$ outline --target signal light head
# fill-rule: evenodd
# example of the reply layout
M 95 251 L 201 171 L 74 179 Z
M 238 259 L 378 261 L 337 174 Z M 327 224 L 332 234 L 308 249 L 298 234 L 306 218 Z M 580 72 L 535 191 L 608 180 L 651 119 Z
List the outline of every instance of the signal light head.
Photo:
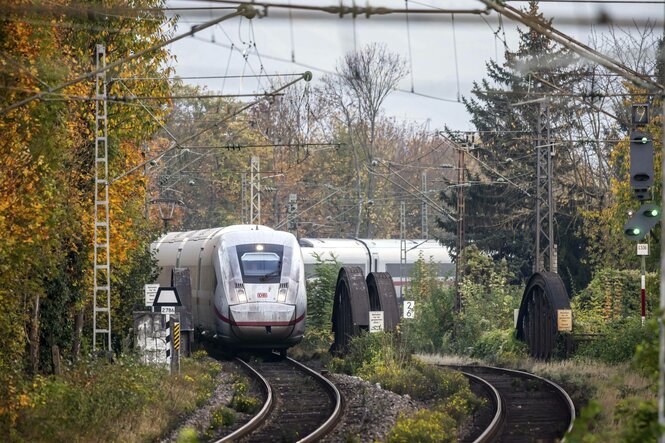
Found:
M 647 217 L 651 217 L 649 218 L 655 217 L 659 215 L 659 212 L 657 208 L 653 208 L 645 211 L 644 214 Z
M 635 236 L 639 235 L 641 231 L 640 230 L 638 227 L 633 227 L 635 228 L 629 228 L 625 230 L 625 234 L 628 236 Z
M 649 142 L 647 141 L 649 141 L 647 137 L 642 137 L 640 141 L 641 141 L 641 143 L 645 144 Z

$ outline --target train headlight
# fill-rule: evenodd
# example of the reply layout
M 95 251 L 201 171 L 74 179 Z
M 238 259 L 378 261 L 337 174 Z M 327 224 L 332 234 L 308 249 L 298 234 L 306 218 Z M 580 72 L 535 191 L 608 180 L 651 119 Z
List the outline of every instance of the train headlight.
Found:
M 284 303 L 286 300 L 288 289 L 287 287 L 281 287 L 278 292 L 277 301 L 280 303 Z
M 238 299 L 239 302 L 247 302 L 247 300 L 246 293 L 244 288 L 236 288 L 236 295 Z

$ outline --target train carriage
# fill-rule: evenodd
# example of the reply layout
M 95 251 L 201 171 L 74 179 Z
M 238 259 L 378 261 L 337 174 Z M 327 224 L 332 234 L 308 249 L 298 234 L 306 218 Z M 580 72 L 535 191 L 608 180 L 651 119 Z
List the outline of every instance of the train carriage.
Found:
M 308 277 L 313 277 L 318 256 L 323 260 L 331 260 L 332 255 L 342 264 L 346 266 L 359 266 L 366 275 L 372 272 L 387 272 L 392 276 L 395 286 L 401 285 L 402 281 L 408 280 L 415 262 L 422 256 L 425 261 L 434 263 L 437 268 L 438 277 L 442 279 L 450 279 L 454 274 L 455 269 L 447 249 L 435 240 L 406 240 L 406 262 L 402 264 L 400 259 L 401 249 L 401 243 L 399 239 L 343 239 L 301 238 L 300 242 L 305 266 L 305 272 Z

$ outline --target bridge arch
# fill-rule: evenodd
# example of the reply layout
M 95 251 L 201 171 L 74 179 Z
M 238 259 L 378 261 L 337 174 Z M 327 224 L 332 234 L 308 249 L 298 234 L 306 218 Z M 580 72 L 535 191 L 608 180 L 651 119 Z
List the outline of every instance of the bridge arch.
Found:
M 528 281 L 522 299 L 517 320 L 517 338 L 526 342 L 531 356 L 537 359 L 546 360 L 550 359 L 554 352 L 558 332 L 557 319 L 558 311 L 563 309 L 570 310 L 570 301 L 563 282 L 558 274 L 550 272 L 540 272 L 532 275 Z

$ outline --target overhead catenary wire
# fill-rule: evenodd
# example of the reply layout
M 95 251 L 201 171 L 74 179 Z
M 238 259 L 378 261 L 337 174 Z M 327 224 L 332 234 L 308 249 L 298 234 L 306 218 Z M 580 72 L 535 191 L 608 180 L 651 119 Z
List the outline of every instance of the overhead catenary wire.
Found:
M 273 60 L 296 65 L 305 68 L 326 74 L 338 76 L 337 72 L 301 62 L 293 62 L 288 59 L 281 57 L 271 55 L 263 54 L 263 57 Z M 396 88 L 395 91 L 403 93 L 410 94 L 434 100 L 458 104 L 462 104 L 457 99 L 440 97 L 422 93 L 420 92 L 412 92 L 406 89 Z M 209 40 L 196 36 L 192 37 L 197 40 L 222 47 L 228 48 L 231 46 L 224 43 L 216 42 L 212 42 Z
M 194 134 L 180 140 L 180 144 L 174 142 L 174 143 L 161 153 L 149 159 L 148 159 L 116 177 L 108 183 L 111 184 L 118 180 L 119 180 L 141 168 L 150 162 L 158 159 L 168 152 L 172 151 L 184 143 L 189 142 L 197 138 L 201 135 L 217 127 L 221 124 L 236 116 L 265 99 L 262 96 L 262 98 L 252 101 L 242 106 L 219 121 L 198 131 Z M 301 80 L 307 81 L 311 80 L 311 74 L 308 70 L 299 77 L 299 78 L 287 83 L 271 93 L 277 93 L 291 86 Z
M 526 25 L 535 31 L 553 40 L 571 50 L 577 54 L 587 59 L 598 63 L 611 71 L 621 75 L 625 78 L 638 86 L 654 92 L 662 92 L 664 87 L 649 77 L 645 77 L 631 68 L 626 66 L 606 55 L 576 40 L 560 31 L 541 19 L 530 16 L 523 12 L 508 5 L 503 5 L 493 0 L 479 0 L 488 7 L 505 16 Z

